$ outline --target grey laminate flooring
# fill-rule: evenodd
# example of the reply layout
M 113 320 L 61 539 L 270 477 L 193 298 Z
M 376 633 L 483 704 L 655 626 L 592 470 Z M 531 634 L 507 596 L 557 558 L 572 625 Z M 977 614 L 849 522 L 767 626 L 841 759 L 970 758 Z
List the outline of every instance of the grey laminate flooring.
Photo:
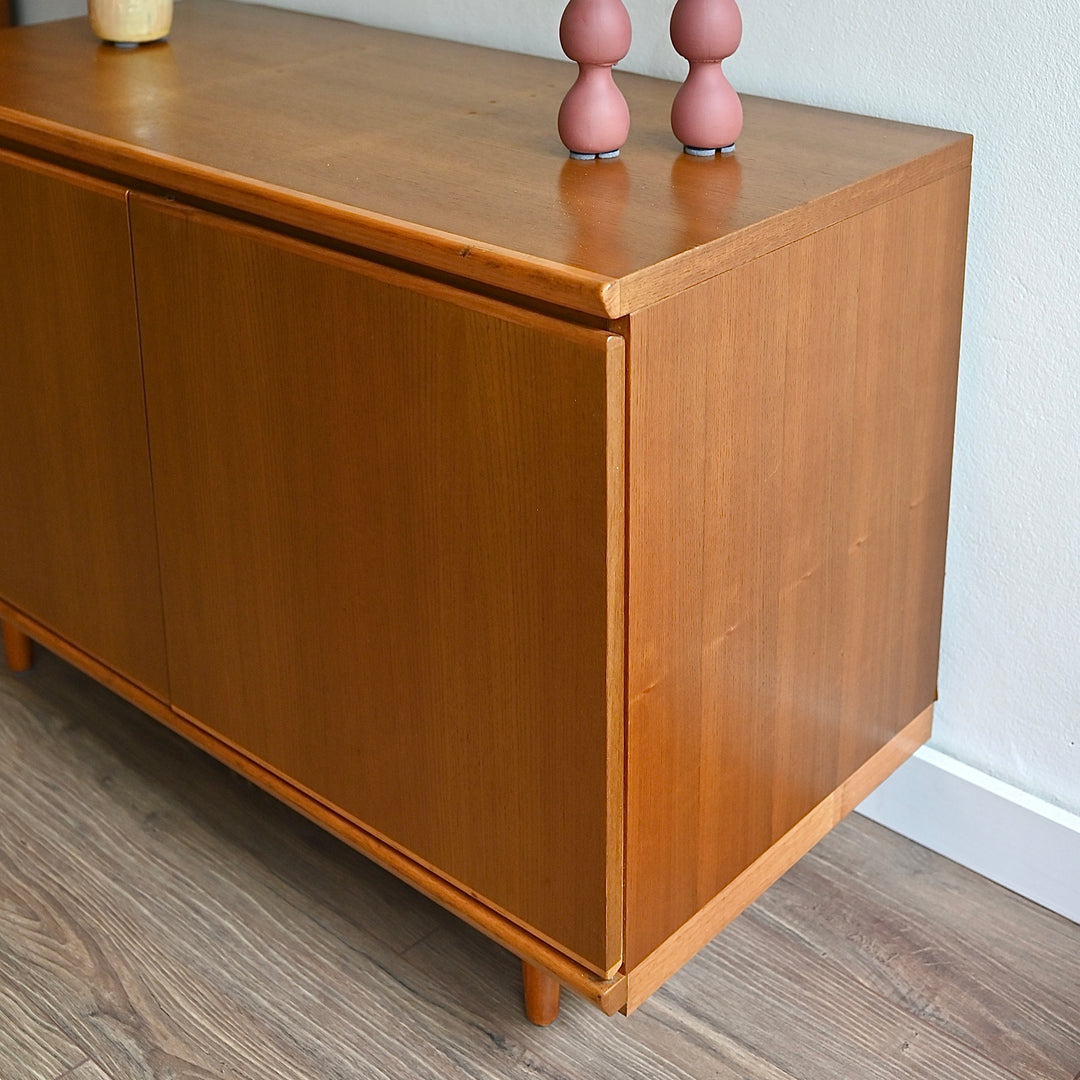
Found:
M 131 1078 L 604 1078 L 717 1078 L 721 1080 L 1074 1080 L 1080 1070 L 1080 928 L 858 817 L 850 818 L 630 1018 L 605 1016 L 565 993 L 563 1014 L 550 1029 L 534 1029 L 521 1017 L 517 960 L 374 866 L 52 657 L 40 653 L 36 669 L 24 677 L 0 675 L 0 1079 L 7 1080 L 127 1080 Z

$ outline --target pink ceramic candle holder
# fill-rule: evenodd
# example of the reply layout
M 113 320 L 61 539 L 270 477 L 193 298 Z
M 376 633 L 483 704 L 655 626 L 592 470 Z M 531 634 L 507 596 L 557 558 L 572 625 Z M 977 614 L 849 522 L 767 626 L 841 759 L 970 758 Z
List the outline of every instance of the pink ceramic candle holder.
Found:
M 560 40 L 566 55 L 579 64 L 578 78 L 564 97 L 558 116 L 558 130 L 561 139 L 573 158 L 616 158 L 629 132 L 629 109 L 612 76 L 612 68 L 629 50 L 632 32 L 629 16 L 621 0 L 570 0 L 563 14 L 560 26 Z
M 671 40 L 677 52 L 689 61 L 690 70 L 673 103 L 671 118 L 673 132 L 688 154 L 707 156 L 731 151 L 742 128 L 743 116 L 740 99 L 721 70 L 721 62 L 737 50 L 742 34 L 742 19 L 736 0 L 678 0 L 671 16 L 670 29 Z

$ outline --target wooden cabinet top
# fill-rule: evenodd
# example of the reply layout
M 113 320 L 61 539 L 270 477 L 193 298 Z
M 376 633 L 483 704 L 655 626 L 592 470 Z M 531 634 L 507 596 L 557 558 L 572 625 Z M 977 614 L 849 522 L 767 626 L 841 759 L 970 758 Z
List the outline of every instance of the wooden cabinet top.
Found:
M 215 0 L 183 0 L 167 43 L 129 51 L 98 44 L 85 18 L 0 31 L 0 139 L 90 167 L 137 185 L 162 188 L 457 277 L 612 319 L 971 163 L 970 136 L 744 96 L 746 122 L 734 154 L 701 160 L 682 154 L 667 118 L 676 84 L 621 72 L 616 75 L 633 114 L 630 138 L 617 161 L 571 162 L 554 127 L 559 103 L 576 72 L 571 64 L 418 37 L 275 9 Z

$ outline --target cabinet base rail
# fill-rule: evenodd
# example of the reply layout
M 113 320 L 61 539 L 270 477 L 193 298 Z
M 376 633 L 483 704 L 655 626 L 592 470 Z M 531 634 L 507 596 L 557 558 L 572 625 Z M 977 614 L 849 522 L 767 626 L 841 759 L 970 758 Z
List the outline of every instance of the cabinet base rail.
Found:
M 607 1014 L 631 1012 L 823 837 L 888 775 L 930 737 L 933 708 L 931 704 L 652 953 L 629 971 L 621 970 L 607 979 L 597 975 L 346 817 L 55 634 L 0 599 L 0 616 L 8 664 L 12 671 L 26 671 L 32 664 L 32 642 L 37 642 L 356 849 L 521 958 L 525 1016 L 537 1026 L 547 1026 L 558 1017 L 561 985 L 590 1001 Z
M 609 1016 L 626 1007 L 626 975 L 620 972 L 609 978 L 599 976 L 366 830 L 335 810 L 179 712 L 4 601 L 0 599 L 0 617 L 10 669 L 23 671 L 30 667 L 32 642 L 38 643 L 208 753 L 357 850 L 510 951 L 555 986 L 555 1015 L 558 1008 L 558 988 L 561 984 L 598 1007 Z M 540 996 L 550 1001 L 551 989 L 546 986 Z M 526 1012 L 531 1016 L 529 1003 L 531 991 L 526 989 Z M 10 662 L 14 659 L 26 662 L 19 668 Z M 538 979 L 527 985 L 540 985 Z

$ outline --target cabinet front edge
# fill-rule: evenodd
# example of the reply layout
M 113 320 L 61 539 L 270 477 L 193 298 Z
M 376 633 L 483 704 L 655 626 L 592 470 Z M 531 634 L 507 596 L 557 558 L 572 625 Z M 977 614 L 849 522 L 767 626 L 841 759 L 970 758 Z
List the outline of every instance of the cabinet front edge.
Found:
M 626 1006 L 626 975 L 616 970 L 601 975 L 556 948 L 359 825 L 175 709 L 166 702 L 127 679 L 0 598 L 0 620 L 9 623 L 50 652 L 69 663 L 152 718 L 166 726 L 354 848 L 520 958 L 544 969 L 571 991 L 588 1000 L 610 1016 Z
M 617 281 L 617 312 L 612 310 L 611 317 L 627 315 L 645 308 L 852 217 L 971 167 L 973 137 L 959 134 L 956 139 L 937 150 L 775 214 L 662 262 L 627 275 Z
M 569 309 L 590 316 L 614 320 L 625 313 L 618 279 L 365 210 L 166 155 L 104 136 L 0 107 L 0 145 L 12 151 L 54 156 L 63 168 L 101 170 L 111 182 L 147 188 L 204 203 L 223 214 L 246 214 L 334 241 L 346 243 L 461 279 Z
M 0 106 L 0 137 L 13 149 L 56 155 L 69 167 L 101 169 L 116 181 L 174 192 L 181 197 L 205 202 L 224 213 L 248 214 L 334 241 L 354 245 L 477 285 L 503 290 L 593 317 L 615 320 L 878 204 L 936 180 L 957 169 L 971 166 L 972 136 L 963 134 L 937 149 L 809 201 L 781 211 L 748 226 L 617 278 L 408 222 L 157 152 Z

